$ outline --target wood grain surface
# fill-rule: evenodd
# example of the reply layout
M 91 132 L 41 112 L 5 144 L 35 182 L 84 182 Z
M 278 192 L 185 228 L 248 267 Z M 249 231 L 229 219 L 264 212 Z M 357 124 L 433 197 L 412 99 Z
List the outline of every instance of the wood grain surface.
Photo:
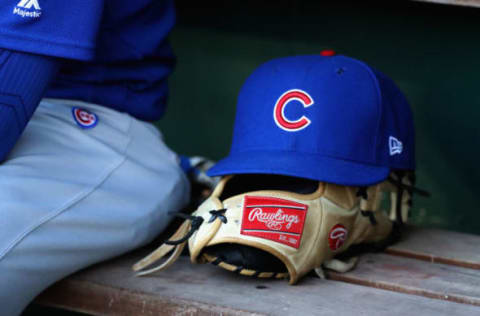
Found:
M 175 314 L 194 315 L 242 315 L 246 314 L 277 315 L 404 315 L 415 312 L 424 315 L 472 315 L 480 311 L 477 306 L 427 298 L 422 296 L 394 292 L 376 288 L 369 283 L 367 287 L 347 283 L 308 277 L 295 286 L 288 285 L 286 280 L 261 280 L 237 275 L 211 265 L 192 265 L 187 257 L 183 257 L 169 269 L 152 276 L 136 278 L 129 268 L 136 260 L 144 255 L 149 250 L 142 250 L 118 259 L 92 267 L 58 283 L 45 292 L 37 299 L 37 303 L 97 315 L 171 315 Z M 357 268 L 363 279 L 378 277 L 382 273 L 375 273 L 370 263 L 363 260 Z M 401 282 L 401 274 L 395 279 Z
M 387 254 L 367 254 L 362 255 L 356 269 L 348 273 L 342 274 L 332 272 L 327 274 L 330 279 L 377 288 L 385 289 L 398 292 L 422 296 L 430 298 L 480 306 L 480 270 L 471 269 L 436 263 L 429 263 L 414 259 L 395 256 L 391 256 Z
M 475 269 L 480 269 L 480 236 L 456 232 L 437 229 L 429 229 L 414 227 L 411 226 L 406 228 L 401 241 L 388 248 L 386 252 L 390 254 L 408 257 L 433 262 L 441 263 Z

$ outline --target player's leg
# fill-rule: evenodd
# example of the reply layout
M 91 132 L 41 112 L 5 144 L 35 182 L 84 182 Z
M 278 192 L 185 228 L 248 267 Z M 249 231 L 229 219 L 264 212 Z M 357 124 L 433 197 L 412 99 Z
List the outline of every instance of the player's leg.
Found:
M 186 204 L 189 193 L 189 185 L 177 163 L 175 155 L 164 144 L 158 131 L 152 126 L 110 109 L 78 103 L 69 104 L 43 101 L 8 160 L 0 168 L 0 307 L 0 315 L 12 316 L 20 313 L 29 302 L 44 289 L 57 280 L 90 264 L 119 255 L 151 240 L 167 225 L 171 218 L 166 212 L 177 211 Z M 92 128 L 85 129 L 75 123 L 73 106 L 78 106 L 98 115 L 98 123 Z M 76 114 L 81 123 L 88 126 L 90 117 L 87 112 L 81 112 Z

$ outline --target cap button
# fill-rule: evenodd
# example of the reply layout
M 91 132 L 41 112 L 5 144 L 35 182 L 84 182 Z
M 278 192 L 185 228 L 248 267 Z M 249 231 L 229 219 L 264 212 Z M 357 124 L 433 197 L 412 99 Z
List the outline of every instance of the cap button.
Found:
M 336 55 L 336 52 L 333 50 L 325 50 L 321 51 L 320 55 L 326 57 L 328 57 Z

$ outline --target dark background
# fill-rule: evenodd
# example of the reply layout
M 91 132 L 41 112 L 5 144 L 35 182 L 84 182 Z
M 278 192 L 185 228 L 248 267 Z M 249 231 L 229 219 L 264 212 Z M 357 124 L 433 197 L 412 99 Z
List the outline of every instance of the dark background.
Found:
M 479 185 L 480 131 L 478 124 L 480 117 L 480 59 L 480 9 L 402 1 L 222 1 L 198 2 L 178 1 L 178 24 L 171 38 L 178 60 L 178 66 L 170 81 L 171 93 L 167 115 L 159 124 L 170 146 L 180 153 L 192 155 L 202 155 L 217 159 L 226 155 L 229 149 L 237 94 L 246 77 L 263 62 L 281 56 L 318 53 L 324 49 L 331 48 L 342 54 L 363 60 L 389 75 L 405 93 L 413 108 L 417 135 L 417 185 L 432 192 L 432 198 L 415 197 L 412 220 L 415 224 L 480 234 Z

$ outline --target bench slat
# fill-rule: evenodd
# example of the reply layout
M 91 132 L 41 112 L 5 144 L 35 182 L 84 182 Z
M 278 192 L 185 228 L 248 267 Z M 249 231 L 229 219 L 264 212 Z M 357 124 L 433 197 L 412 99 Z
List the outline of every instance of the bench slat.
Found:
M 433 262 L 442 263 L 475 269 L 480 269 L 480 236 L 456 232 L 437 229 L 428 229 L 408 226 L 401 241 L 388 248 L 386 252 L 391 254 Z
M 366 254 L 361 256 L 357 266 L 353 271 L 343 274 L 331 272 L 327 273 L 330 279 L 336 280 L 399 292 L 455 302 L 480 306 L 480 270 L 471 269 L 436 263 L 429 263 L 415 259 L 393 256 L 386 254 L 381 253 L 377 254 Z
M 182 257 L 166 271 L 161 272 L 153 276 L 137 278 L 133 276 L 129 266 L 149 251 L 143 250 L 83 271 L 58 283 L 41 295 L 36 301 L 49 306 L 57 306 L 71 310 L 85 312 L 95 315 L 130 315 L 173 314 L 187 311 L 188 314 L 201 315 L 205 313 L 217 315 L 243 315 L 247 312 L 268 315 L 308 315 L 312 314 L 333 315 L 354 315 L 358 314 L 379 315 L 405 315 L 407 309 L 423 315 L 471 315 L 478 311 L 478 307 L 425 298 L 425 297 L 387 291 L 340 282 L 307 277 L 296 286 L 289 286 L 285 280 L 262 280 L 235 275 L 212 265 L 192 265 L 186 257 Z
M 126 315 L 124 316 L 136 315 L 140 316 L 147 315 L 213 315 L 230 315 L 234 316 L 259 315 L 253 313 L 205 303 L 198 302 L 191 300 L 187 301 L 179 298 L 140 292 L 116 287 L 111 287 L 104 284 L 97 284 L 92 282 L 72 279 L 68 279 L 59 283 L 52 287 L 37 298 L 36 303 L 47 306 L 83 313 L 94 315 Z

